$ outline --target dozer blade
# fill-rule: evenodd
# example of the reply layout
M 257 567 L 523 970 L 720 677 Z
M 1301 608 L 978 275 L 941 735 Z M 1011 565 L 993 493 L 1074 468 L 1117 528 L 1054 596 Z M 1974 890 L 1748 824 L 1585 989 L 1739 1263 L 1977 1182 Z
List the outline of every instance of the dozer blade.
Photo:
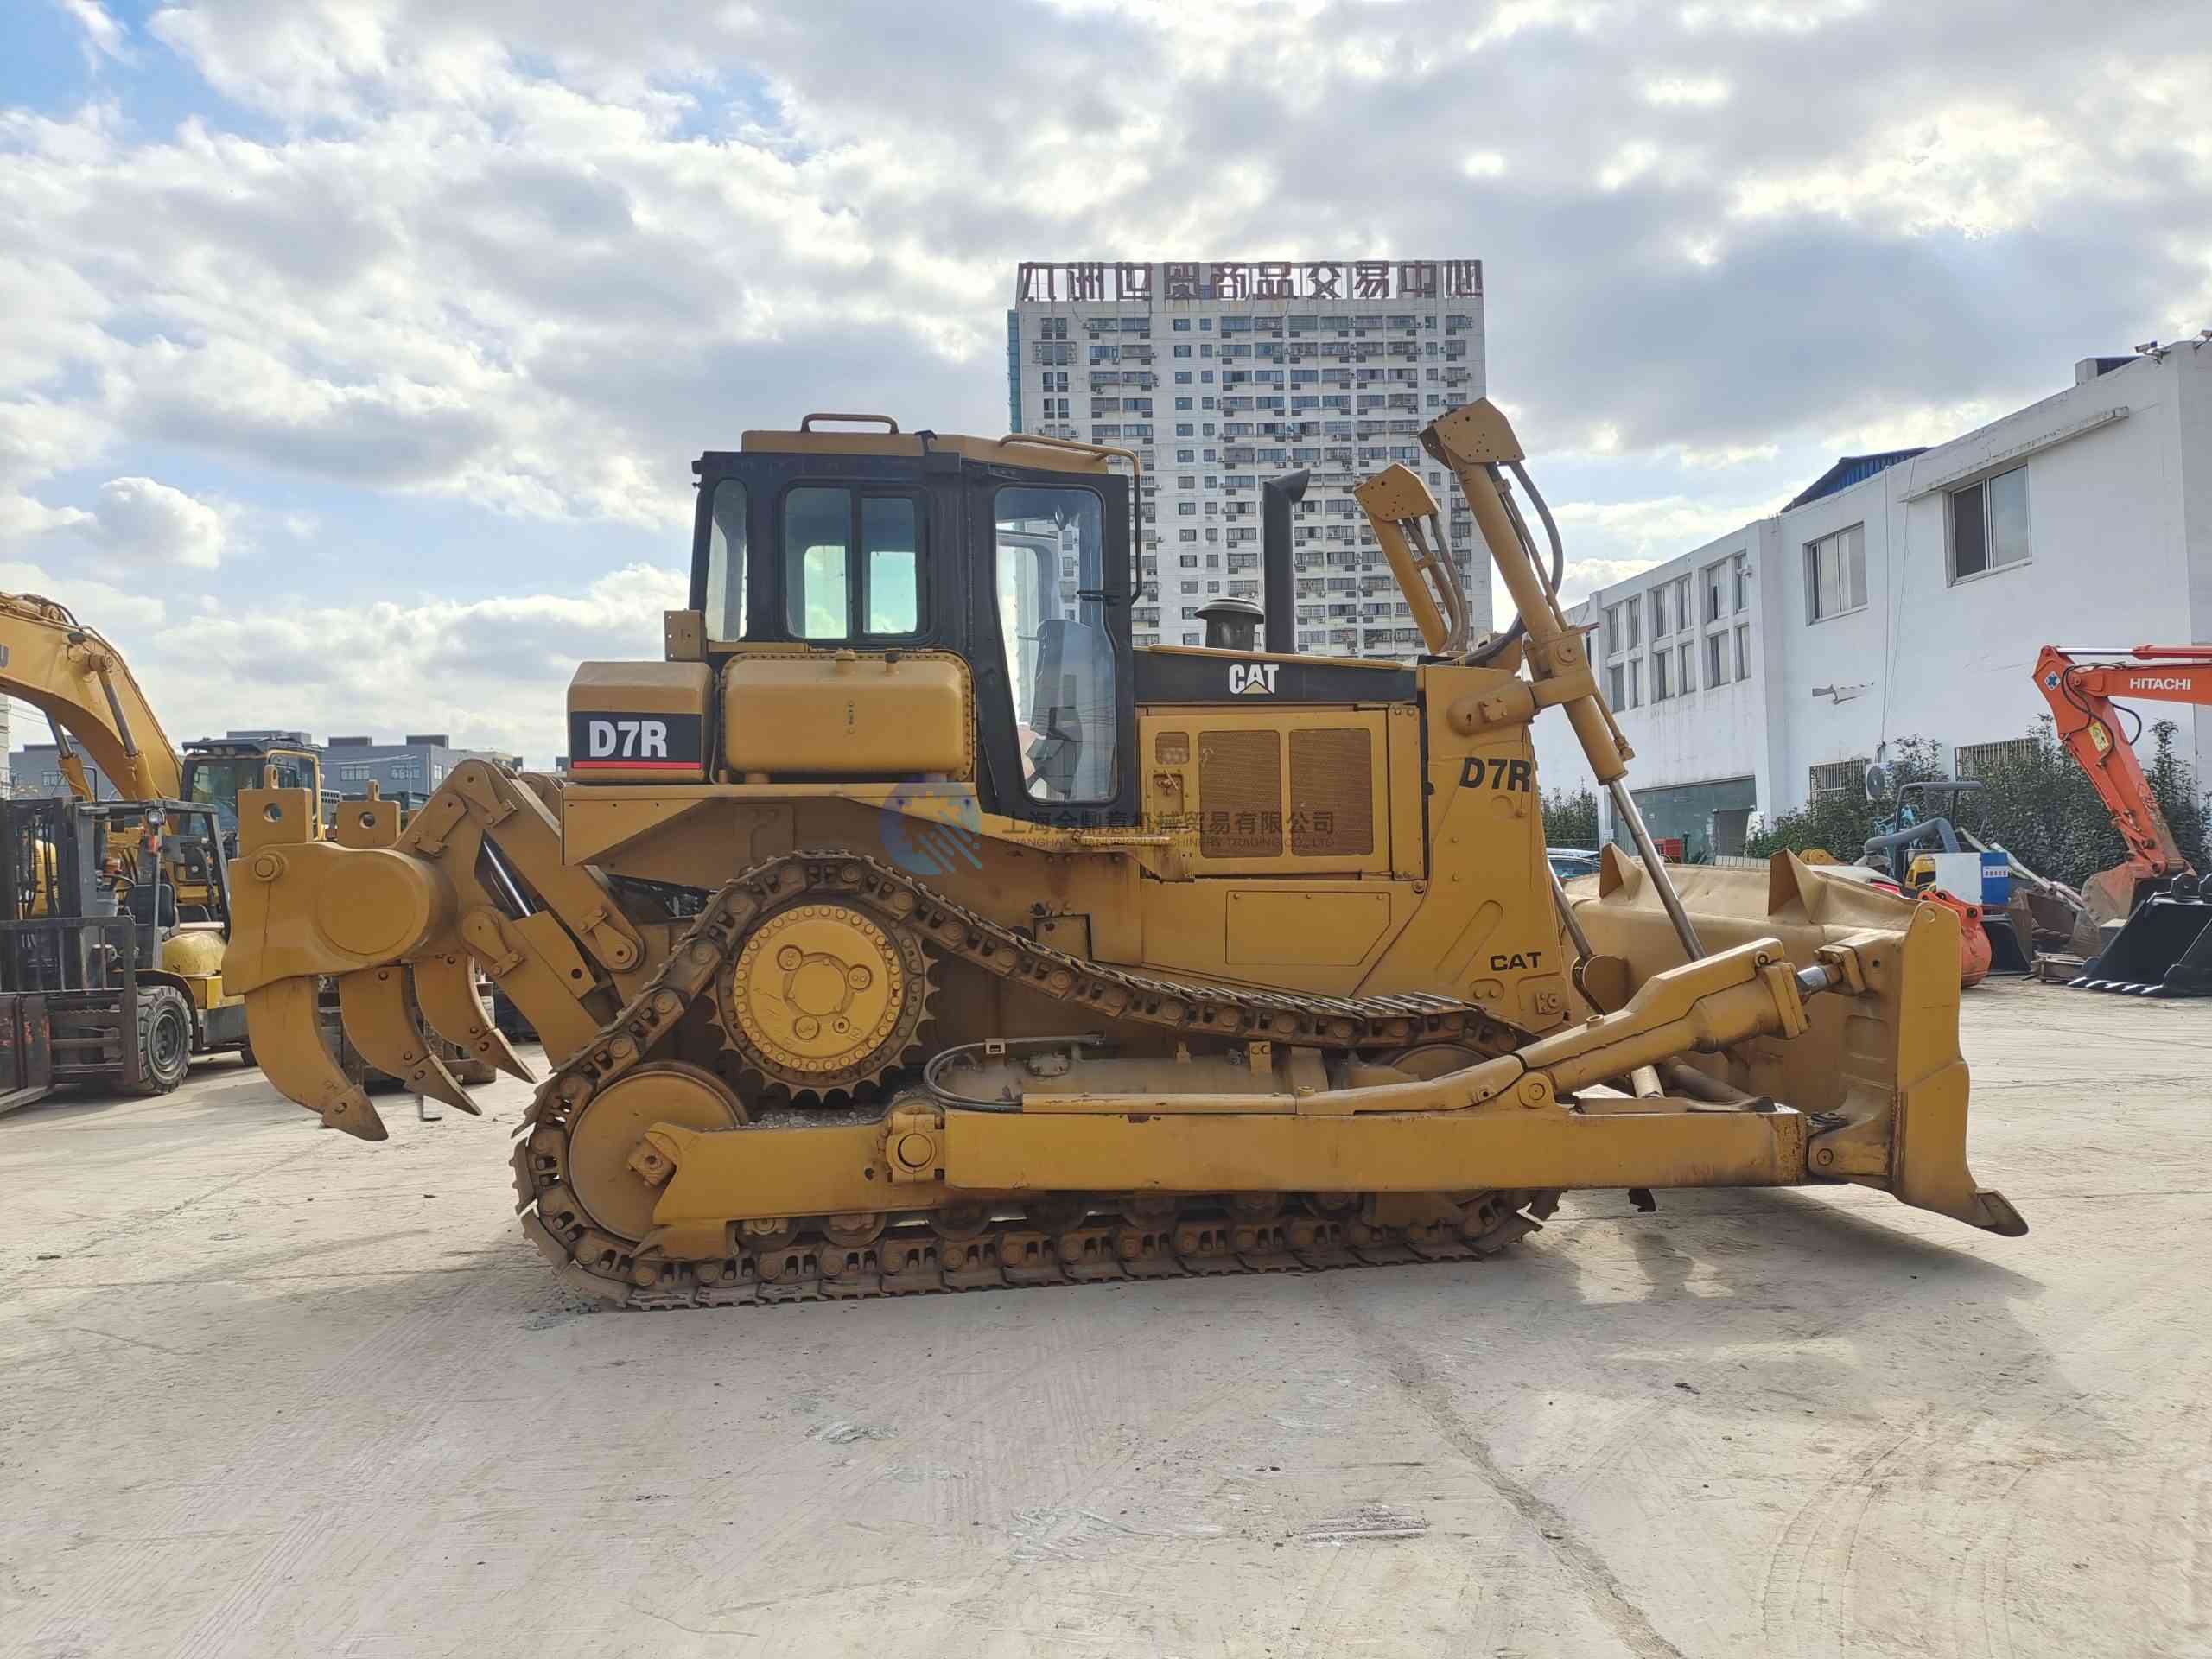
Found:
M 474 1116 L 482 1113 L 421 1033 L 406 1004 L 404 969 L 396 965 L 357 970 L 340 977 L 338 983 L 340 1012 L 346 1035 L 373 1067 L 395 1077 L 413 1092 L 440 1100 Z
M 1855 1183 L 1887 1191 L 1905 1202 L 2006 1236 L 2024 1234 L 2027 1224 L 2001 1193 L 1978 1184 L 1966 1158 L 1970 1077 L 1960 1052 L 1960 927 L 1955 912 L 1827 874 L 1784 852 L 1763 874 L 1694 866 L 1676 871 L 1680 895 L 1708 950 L 1721 950 L 1760 936 L 1778 938 L 1793 963 L 1814 963 L 1826 946 L 1847 950 L 1861 982 L 1806 1002 L 1809 1029 L 1792 1041 L 1738 1044 L 1705 1065 L 1750 1090 L 1816 1116 L 1827 1126 L 1811 1136 L 1807 1179 Z M 1625 957 L 1637 984 L 1681 960 L 1678 943 L 1643 868 L 1607 848 L 1597 898 L 1578 897 L 1575 912 L 1597 950 Z
M 385 1141 L 388 1131 L 365 1092 L 346 1077 L 322 1042 L 317 980 L 308 976 L 279 979 L 245 994 L 248 1034 L 257 1064 L 279 1091 L 317 1114 L 326 1127 L 339 1128 L 368 1141 Z
M 453 950 L 413 959 L 407 964 L 412 969 L 416 1002 L 431 1029 L 449 1042 L 525 1083 L 537 1081 L 530 1068 L 516 1056 L 479 1001 L 473 983 L 474 973 L 470 957 L 463 951 Z
M 2212 903 L 2190 879 L 2179 877 L 2171 890 L 2145 898 L 2100 956 L 2085 962 L 2080 976 L 2068 982 L 2075 988 L 2146 996 L 2212 995 Z

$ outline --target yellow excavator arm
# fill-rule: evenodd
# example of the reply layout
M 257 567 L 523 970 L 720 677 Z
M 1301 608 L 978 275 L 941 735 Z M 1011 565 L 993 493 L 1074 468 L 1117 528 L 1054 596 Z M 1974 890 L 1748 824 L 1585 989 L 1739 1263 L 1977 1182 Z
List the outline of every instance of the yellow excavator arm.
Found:
M 78 798 L 90 799 L 92 791 L 79 751 L 88 756 L 125 800 L 177 799 L 183 789 L 183 764 L 120 652 L 95 630 L 80 624 L 64 606 L 35 594 L 0 594 L 0 692 L 26 702 L 46 716 L 55 734 L 62 772 Z

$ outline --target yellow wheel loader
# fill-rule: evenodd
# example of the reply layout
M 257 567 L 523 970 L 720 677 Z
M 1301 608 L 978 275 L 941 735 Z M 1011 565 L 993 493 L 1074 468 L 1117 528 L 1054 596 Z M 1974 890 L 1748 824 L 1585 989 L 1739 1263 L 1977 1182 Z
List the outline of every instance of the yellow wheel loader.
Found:
M 1485 400 L 1437 419 L 1422 442 L 1459 480 L 1519 618 L 1477 641 L 1433 500 L 1416 473 L 1395 466 L 1357 490 L 1427 643 L 1418 664 L 1303 658 L 1293 652 L 1292 479 L 1268 491 L 1263 649 L 1132 647 L 1134 455 L 1027 435 L 993 441 L 904 431 L 881 417 L 817 416 L 701 457 L 690 607 L 668 616 L 664 660 L 582 664 L 569 690 L 569 760 L 559 778 L 464 763 L 403 829 L 390 805 L 350 806 L 318 841 L 306 791 L 246 791 L 226 981 L 243 990 L 264 1071 L 329 1127 L 384 1139 L 371 1102 L 333 1067 L 313 1024 L 317 976 L 335 975 L 347 1034 L 380 1067 L 472 1110 L 411 1018 L 518 1077 L 531 1077 L 464 988 L 477 963 L 542 1035 L 549 1058 L 512 1158 L 524 1228 L 579 1291 L 631 1307 L 690 1306 L 1490 1255 L 1539 1226 L 1566 1189 L 1857 1184 L 2008 1236 L 2024 1224 L 1967 1170 L 1955 918 L 1780 857 L 1765 874 L 1667 869 L 1622 783 L 1629 755 L 1557 601 L 1558 539 L 1503 416 Z M 1569 900 L 1546 862 L 1529 723 L 1568 720 L 1643 854 L 1608 853 L 1594 893 Z M 1524 496 L 1546 526 L 1548 560 L 1527 528 Z

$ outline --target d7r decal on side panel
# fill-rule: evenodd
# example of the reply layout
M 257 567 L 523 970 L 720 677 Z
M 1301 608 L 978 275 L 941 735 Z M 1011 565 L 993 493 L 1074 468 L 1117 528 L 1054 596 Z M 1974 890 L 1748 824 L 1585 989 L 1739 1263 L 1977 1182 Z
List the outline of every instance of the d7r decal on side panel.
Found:
M 1525 758 L 1470 756 L 1463 761 L 1460 788 L 1503 790 L 1529 792 L 1532 784 L 1532 763 Z
M 653 715 L 621 712 L 573 712 L 569 717 L 570 769 L 576 771 L 663 770 L 702 766 L 702 719 L 698 715 L 674 714 Z

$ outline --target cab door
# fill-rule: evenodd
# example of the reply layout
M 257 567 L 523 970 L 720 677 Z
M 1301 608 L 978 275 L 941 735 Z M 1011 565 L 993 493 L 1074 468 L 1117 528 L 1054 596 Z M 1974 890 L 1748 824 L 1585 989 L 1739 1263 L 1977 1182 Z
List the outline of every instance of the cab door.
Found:
M 1124 475 L 971 466 L 968 517 L 972 579 L 968 638 L 976 681 L 983 805 L 1004 816 L 1071 828 L 1134 828 L 1140 823 L 1130 613 L 1132 585 L 1130 485 Z

